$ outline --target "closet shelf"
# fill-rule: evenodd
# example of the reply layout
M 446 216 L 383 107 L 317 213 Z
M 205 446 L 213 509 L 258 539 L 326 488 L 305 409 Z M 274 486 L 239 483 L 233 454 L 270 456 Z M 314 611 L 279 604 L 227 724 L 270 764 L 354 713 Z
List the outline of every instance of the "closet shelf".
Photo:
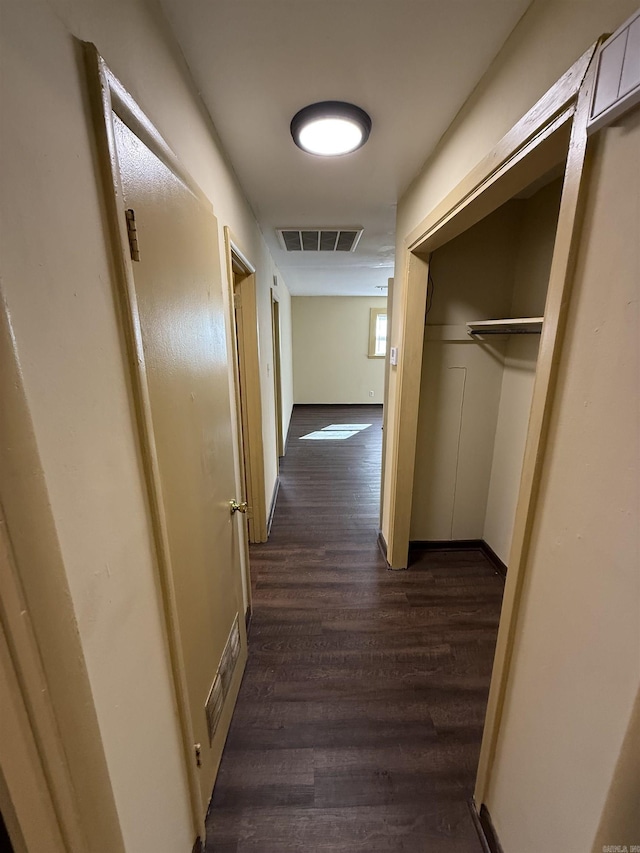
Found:
M 504 335 L 517 334 L 540 334 L 542 329 L 543 317 L 530 317 L 528 318 L 512 318 L 467 322 L 466 325 L 468 334 L 472 336 L 482 336 L 496 334 Z

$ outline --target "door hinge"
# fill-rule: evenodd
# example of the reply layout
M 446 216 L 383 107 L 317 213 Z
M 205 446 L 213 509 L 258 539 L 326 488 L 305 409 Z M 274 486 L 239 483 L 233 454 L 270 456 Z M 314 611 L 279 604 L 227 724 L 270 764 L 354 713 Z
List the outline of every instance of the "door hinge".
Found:
M 241 295 L 239 291 L 234 290 L 233 295 L 233 300 L 234 308 L 238 309 L 242 307 L 241 300 Z
M 196 764 L 198 768 L 202 766 L 201 757 L 201 743 L 194 743 L 194 752 L 195 756 Z
M 140 254 L 139 249 L 136 223 L 135 218 L 135 213 L 133 209 L 128 209 L 125 211 L 127 226 L 127 231 L 131 257 L 133 261 L 140 261 Z

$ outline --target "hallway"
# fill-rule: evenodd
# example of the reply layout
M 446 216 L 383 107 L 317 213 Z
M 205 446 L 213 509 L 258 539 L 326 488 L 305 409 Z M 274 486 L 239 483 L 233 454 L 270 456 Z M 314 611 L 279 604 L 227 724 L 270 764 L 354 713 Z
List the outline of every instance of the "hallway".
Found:
M 388 572 L 377 545 L 382 409 L 374 406 L 295 406 L 286 455 L 281 461 L 281 485 L 269 543 L 252 547 L 253 619 L 249 640 L 249 659 L 207 821 L 207 850 L 217 853 L 400 853 L 474 853 L 481 850 L 468 807 L 475 777 L 503 587 L 503 583 L 480 552 L 428 552 L 416 559 L 408 572 Z M 345 440 L 304 440 L 300 437 L 334 424 L 371 424 Z

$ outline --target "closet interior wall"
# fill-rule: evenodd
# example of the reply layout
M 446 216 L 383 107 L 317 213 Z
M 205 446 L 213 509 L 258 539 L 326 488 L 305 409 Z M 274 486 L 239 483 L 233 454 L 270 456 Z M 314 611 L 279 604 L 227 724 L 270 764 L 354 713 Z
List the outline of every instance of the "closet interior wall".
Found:
M 543 316 L 563 179 L 557 178 L 540 187 L 511 200 L 464 233 L 435 251 L 430 260 L 430 278 L 425 329 L 410 539 L 416 541 L 483 539 L 505 564 L 508 560 L 536 367 L 539 334 L 469 337 L 466 322 L 503 318 Z

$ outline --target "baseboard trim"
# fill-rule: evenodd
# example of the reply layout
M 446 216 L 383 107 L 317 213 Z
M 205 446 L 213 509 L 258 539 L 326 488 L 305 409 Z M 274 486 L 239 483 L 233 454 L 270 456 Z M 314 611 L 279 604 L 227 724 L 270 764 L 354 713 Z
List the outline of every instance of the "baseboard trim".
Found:
M 291 417 L 293 413 L 293 406 L 292 411 L 289 420 L 289 426 L 288 424 L 286 435 L 284 439 L 283 456 L 279 458 L 283 458 L 287 455 L 291 430 Z
M 378 546 L 384 559 L 386 564 L 387 570 L 392 571 L 404 571 L 405 567 L 398 569 L 394 568 L 390 563 L 388 559 L 387 552 L 387 544 L 383 534 L 381 530 L 378 531 L 377 540 Z
M 378 402 L 374 402 L 372 403 L 303 403 L 305 404 L 298 403 L 294 404 L 294 408 L 340 408 L 344 407 L 357 408 L 364 408 L 369 409 L 373 407 L 383 408 L 383 404 Z
M 414 552 L 437 550 L 451 551 L 470 550 L 480 550 L 493 566 L 496 571 L 502 578 L 506 578 L 507 571 L 507 567 L 488 544 L 482 539 L 471 539 L 467 540 L 414 540 L 409 543 L 409 553 L 410 557 Z
M 473 824 L 481 844 L 483 853 L 492 853 L 491 848 L 490 848 L 478 813 L 473 798 L 467 801 Z
M 468 803 L 474 825 L 483 848 L 483 853 L 504 853 L 503 849 L 500 843 L 488 810 L 484 804 L 481 804 L 479 813 L 474 802 L 471 798 Z
M 505 580 L 507 573 L 507 566 L 484 540 L 482 540 L 483 545 L 482 547 L 485 555 L 493 565 L 499 575 Z
M 471 539 L 465 540 L 461 539 L 459 540 L 412 540 L 409 544 L 409 550 L 411 554 L 413 551 L 434 550 L 483 550 L 484 539 Z
M 381 530 L 378 530 L 377 539 L 378 546 L 384 558 L 388 568 L 391 568 L 387 558 L 387 544 L 384 536 Z
M 280 477 L 277 475 L 274 487 L 271 503 L 267 520 L 267 538 L 270 536 L 273 519 L 274 514 L 280 485 Z

